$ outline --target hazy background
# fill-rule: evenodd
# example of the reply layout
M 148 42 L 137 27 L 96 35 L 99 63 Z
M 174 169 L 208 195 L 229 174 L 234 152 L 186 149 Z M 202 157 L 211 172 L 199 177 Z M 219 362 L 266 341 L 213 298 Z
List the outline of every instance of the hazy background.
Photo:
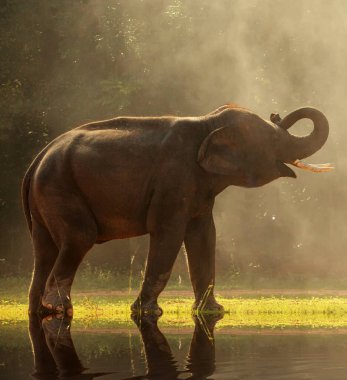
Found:
M 1 276 L 24 275 L 31 271 L 32 259 L 30 241 L 21 209 L 19 191 L 21 178 L 33 157 L 46 143 L 62 132 L 85 122 L 120 115 L 199 115 L 207 113 L 225 103 L 234 102 L 255 111 L 266 119 L 272 112 L 279 112 L 282 117 L 296 108 L 307 105 L 316 106 L 328 116 L 331 128 L 329 140 L 322 150 L 306 161 L 315 163 L 332 162 L 336 167 L 334 172 L 320 175 L 296 170 L 299 179 L 283 179 L 259 189 L 230 188 L 218 197 L 215 209 L 217 232 L 217 282 L 232 286 L 266 286 L 286 284 L 290 286 L 347 286 L 346 222 L 346 142 L 347 130 L 344 120 L 347 85 L 347 2 L 343 0 L 215 0 L 166 0 L 86 0 L 82 1 L 52 0 L 2 0 L 0 6 L 0 268 Z M 132 255 L 134 276 L 139 278 L 146 254 L 147 237 L 111 242 L 95 248 L 88 254 L 82 269 L 94 273 L 106 273 L 128 276 Z M 174 283 L 187 282 L 184 255 L 180 254 L 172 279 Z M 308 132 L 311 126 L 301 123 L 295 130 L 299 133 Z

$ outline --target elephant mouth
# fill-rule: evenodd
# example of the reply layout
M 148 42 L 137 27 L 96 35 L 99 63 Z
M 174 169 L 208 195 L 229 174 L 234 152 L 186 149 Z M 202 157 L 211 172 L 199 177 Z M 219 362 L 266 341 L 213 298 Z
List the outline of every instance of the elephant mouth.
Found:
M 301 161 L 297 159 L 288 163 L 298 168 L 312 172 L 316 173 L 329 172 L 334 169 L 334 166 L 333 165 L 329 163 L 321 164 L 308 164 Z

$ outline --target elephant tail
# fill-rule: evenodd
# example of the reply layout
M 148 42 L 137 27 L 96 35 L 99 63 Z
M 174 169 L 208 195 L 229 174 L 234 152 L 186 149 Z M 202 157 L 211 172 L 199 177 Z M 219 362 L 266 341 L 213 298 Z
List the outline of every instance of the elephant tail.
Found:
M 29 204 L 29 195 L 31 180 L 34 173 L 37 167 L 41 161 L 48 149 L 52 143 L 50 143 L 36 156 L 30 165 L 25 174 L 22 182 L 21 191 L 22 205 L 29 230 L 31 235 L 32 231 L 32 217 Z
M 26 172 L 23 179 L 22 184 L 21 191 L 22 205 L 27 223 L 30 233 L 31 235 L 32 231 L 32 225 L 31 214 L 29 204 L 29 197 L 30 181 L 35 167 L 37 167 L 33 165 L 36 160 L 30 165 L 30 166 Z

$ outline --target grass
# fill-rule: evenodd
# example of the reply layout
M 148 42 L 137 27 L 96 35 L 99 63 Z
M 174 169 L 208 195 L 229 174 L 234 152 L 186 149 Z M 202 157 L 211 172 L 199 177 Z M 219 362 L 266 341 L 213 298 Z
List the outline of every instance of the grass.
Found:
M 320 290 L 329 289 L 333 292 L 347 289 L 347 278 L 339 276 L 333 276 L 325 278 L 321 278 L 298 276 L 293 275 L 289 278 L 282 277 L 277 279 L 253 274 L 252 276 L 247 273 L 232 279 L 231 276 L 218 277 L 217 290 L 239 290 L 246 289 L 250 290 L 265 289 L 273 289 L 284 290 L 288 289 L 299 290 Z M 88 262 L 84 262 L 77 274 L 76 278 L 74 282 L 73 290 L 77 292 L 100 291 L 100 290 L 109 291 L 119 290 L 126 291 L 139 289 L 142 278 L 142 274 L 133 271 L 131 266 L 129 273 L 116 273 L 101 267 L 91 266 Z M 24 303 L 31 279 L 31 274 L 29 270 L 26 274 L 6 276 L 0 276 L 0 299 L 4 297 L 19 298 L 20 296 Z M 174 272 L 165 289 L 176 290 L 191 290 L 191 285 L 187 273 L 180 275 Z
M 218 300 L 225 308 L 224 318 L 218 322 L 217 328 L 229 327 L 268 328 L 283 328 L 287 327 L 306 328 L 334 328 L 347 327 L 347 298 L 341 297 L 313 297 L 309 298 L 273 297 L 262 297 L 260 298 L 218 298 Z M 102 297 L 97 296 L 93 297 L 74 297 L 74 326 L 85 327 L 129 327 L 134 325 L 129 315 L 130 305 L 134 301 L 133 297 Z M 192 298 L 165 297 L 160 300 L 160 304 L 164 311 L 164 315 L 160 318 L 160 327 L 190 327 L 194 325 L 191 314 Z M 0 305 L 0 325 L 6 325 L 19 323 L 27 321 L 27 306 L 25 302 L 6 300 L 1 300 Z
M 247 328 L 283 328 L 288 327 L 303 328 L 334 328 L 347 327 L 347 297 L 315 297 L 273 296 L 261 297 L 252 295 L 231 298 L 229 293 L 224 293 L 226 296 L 217 298 L 225 309 L 225 317 L 218 322 L 217 328 L 230 327 Z M 95 290 L 104 291 L 96 295 L 77 295 L 73 297 L 74 305 L 74 326 L 87 327 L 129 327 L 134 325 L 130 317 L 130 306 L 135 298 L 134 294 L 128 294 L 130 289 L 138 288 L 138 284 L 134 283 L 131 272 L 129 277 L 119 278 L 110 272 L 88 266 L 80 273 L 74 286 L 74 292 Z M 30 277 L 6 277 L 0 279 L 0 325 L 12 325 L 27 322 L 27 291 L 30 281 Z M 161 327 L 193 327 L 194 325 L 191 313 L 192 298 L 177 294 L 160 298 L 160 304 L 164 311 L 160 321 Z M 107 291 L 120 289 L 126 290 L 123 296 L 115 296 L 107 295 Z M 176 286 L 175 289 L 184 290 L 185 286 Z M 222 290 L 223 286 L 217 287 Z

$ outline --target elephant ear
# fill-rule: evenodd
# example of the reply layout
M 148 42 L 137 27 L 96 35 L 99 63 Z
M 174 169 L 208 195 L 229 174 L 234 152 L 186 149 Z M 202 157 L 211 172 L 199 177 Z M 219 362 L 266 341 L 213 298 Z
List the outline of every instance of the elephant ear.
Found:
M 233 128 L 229 127 L 222 127 L 211 132 L 203 141 L 199 149 L 197 160 L 201 167 L 207 171 L 212 173 L 224 175 L 231 175 L 241 167 L 242 159 L 242 152 L 240 152 L 240 144 L 237 144 L 237 140 Z

